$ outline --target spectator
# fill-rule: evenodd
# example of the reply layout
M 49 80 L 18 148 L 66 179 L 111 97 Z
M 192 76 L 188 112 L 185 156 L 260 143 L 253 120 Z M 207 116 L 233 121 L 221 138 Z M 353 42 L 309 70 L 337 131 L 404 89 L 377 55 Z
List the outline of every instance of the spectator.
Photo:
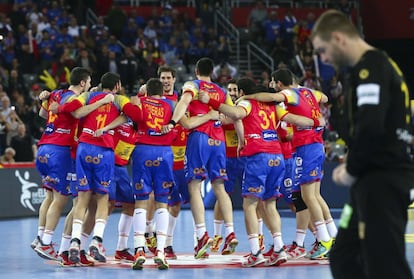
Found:
M 16 153 L 16 151 L 11 147 L 7 147 L 5 150 L 5 151 L 4 155 L 0 156 L 0 163 L 2 164 L 6 164 L 15 163 L 15 161 L 14 157 Z
M 10 146 L 12 137 L 17 136 L 18 134 L 18 130 L 19 124 L 20 124 L 24 123 L 22 121 L 17 114 L 13 106 L 12 109 L 8 118 L 8 121 L 6 121 L 7 136 L 6 137 L 6 145 L 9 146 Z
M 257 43 L 263 40 L 263 24 L 266 19 L 267 15 L 266 7 L 265 6 L 263 2 L 264 1 L 258 0 L 256 3 L 255 7 L 253 8 L 249 14 L 247 22 L 250 38 L 253 42 Z
M 36 157 L 37 151 L 37 147 L 33 140 L 32 136 L 26 133 L 26 126 L 24 123 L 20 124 L 19 123 L 18 131 L 18 135 L 13 137 L 11 140 L 11 144 L 10 144 L 13 149 L 16 150 L 15 159 L 16 162 L 33 162 Z
M 142 84 L 147 83 L 145 82 L 151 78 L 156 77 L 157 77 L 158 65 L 158 64 L 154 62 L 154 59 L 152 53 L 148 52 L 144 58 L 145 58 L 144 62 L 141 63 L 138 71 L 138 75 L 139 83 Z
M 273 9 L 269 14 L 268 19 L 264 22 L 263 27 L 264 25 L 265 41 L 265 50 L 269 50 L 271 49 L 273 44 L 277 38 L 281 38 L 282 34 L 282 22 L 279 20 L 277 12 Z

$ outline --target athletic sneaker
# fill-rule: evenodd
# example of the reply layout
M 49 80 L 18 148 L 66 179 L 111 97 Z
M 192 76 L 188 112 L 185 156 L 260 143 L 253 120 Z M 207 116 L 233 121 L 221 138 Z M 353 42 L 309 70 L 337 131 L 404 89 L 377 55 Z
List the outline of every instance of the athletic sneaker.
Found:
M 143 268 L 143 264 L 145 263 L 146 259 L 145 253 L 143 249 L 138 249 L 134 257 L 134 261 L 131 266 L 133 270 L 142 270 Z
M 288 259 L 298 259 L 303 257 L 306 255 L 306 251 L 304 247 L 303 246 L 299 246 L 294 240 L 292 244 L 292 245 L 289 246 L 287 252 Z
M 69 251 L 69 260 L 74 263 L 79 263 L 80 261 L 80 240 L 76 238 L 75 238 L 71 240 Z
M 89 253 L 92 258 L 99 262 L 106 262 L 105 251 L 102 242 L 95 238 L 93 238 L 90 244 L 89 249 Z
M 209 258 L 209 253 L 208 255 L 207 250 L 202 257 L 199 259 L 204 259 Z M 196 254 L 197 247 L 194 247 L 194 253 Z
M 307 252 L 305 256 L 305 258 L 309 258 L 310 259 L 311 257 L 315 252 L 318 248 L 318 244 L 319 244 L 317 240 L 315 240 L 315 241 L 312 245 L 312 249 Z
M 123 260 L 129 262 L 134 262 L 135 258 L 134 257 L 130 252 L 129 254 L 129 249 L 125 249 L 123 250 L 116 250 L 115 253 L 114 258 L 118 260 Z
M 164 252 L 165 256 L 166 259 L 175 260 L 177 259 L 177 255 L 175 254 L 172 246 L 166 246 L 168 247 L 164 248 Z
M 76 263 L 70 261 L 69 258 L 69 251 L 64 251 L 59 255 L 61 259 L 60 264 L 63 267 L 69 267 L 76 266 Z
M 266 262 L 266 260 L 262 254 L 260 250 L 259 250 L 257 254 L 255 255 L 254 256 L 251 252 L 250 254 L 245 262 L 242 262 L 242 267 L 252 267 L 257 266 L 261 264 Z
M 237 240 L 234 232 L 231 232 L 226 238 L 221 254 L 223 255 L 227 255 L 232 254 L 235 252 L 235 248 L 236 248 L 238 244 L 238 240 Z
M 278 266 L 287 261 L 287 255 L 283 247 L 280 250 L 276 252 L 274 251 L 270 257 L 268 259 L 265 264 L 267 266 Z
M 260 234 L 258 236 L 259 243 L 259 247 L 262 252 L 263 252 L 265 248 L 264 241 L 264 235 Z
M 314 260 L 325 259 L 326 259 L 327 256 L 332 246 L 333 241 L 332 237 L 329 241 L 325 242 L 326 241 L 321 241 L 319 242 L 317 250 L 311 255 L 310 259 Z
M 163 252 L 159 250 L 157 250 L 156 254 L 157 255 L 153 257 L 154 262 L 159 270 L 165 270 L 169 268 L 169 264 L 167 262 L 165 258 L 165 256 Z
M 80 265 L 85 267 L 90 266 L 94 266 L 94 262 L 89 260 L 85 250 L 81 250 L 80 253 Z
M 212 244 L 213 243 L 213 239 L 209 238 L 208 232 L 206 231 L 202 237 L 202 238 L 198 240 L 198 244 L 196 248 L 195 249 L 195 253 L 194 257 L 197 259 L 202 258 L 205 258 L 203 257 L 207 250 Z
M 148 233 L 145 233 L 146 245 L 149 251 L 154 255 L 156 255 L 157 241 L 156 237 L 155 235 L 151 236 L 150 237 Z
M 39 236 L 35 236 L 37 237 L 31 242 L 31 245 L 30 245 L 33 250 L 35 249 L 39 242 L 40 244 L 41 240 Z
M 52 243 L 45 245 L 41 242 L 39 242 L 35 248 L 34 250 L 43 258 L 51 260 L 58 260 L 58 255 L 55 251 Z
M 272 244 L 267 252 L 263 253 L 263 256 L 266 257 L 270 257 L 273 253 L 274 249 L 274 245 Z
M 223 240 L 222 236 L 218 235 L 215 235 L 213 239 L 213 242 L 211 248 L 210 247 L 211 252 L 218 252 L 223 241 Z

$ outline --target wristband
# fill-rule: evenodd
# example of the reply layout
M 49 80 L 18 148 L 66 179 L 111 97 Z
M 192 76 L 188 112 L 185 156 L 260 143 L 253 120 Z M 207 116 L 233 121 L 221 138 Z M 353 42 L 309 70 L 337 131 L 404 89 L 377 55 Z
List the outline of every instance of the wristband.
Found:
M 210 99 L 208 103 L 208 105 L 209 105 L 215 110 L 219 110 L 219 108 L 221 104 L 221 102 L 217 100 L 215 100 L 211 98 Z
M 320 125 L 320 121 L 317 119 L 313 119 L 314 123 L 314 127 L 319 127 Z
M 168 124 L 172 124 L 173 126 L 174 127 L 175 127 L 177 123 L 173 120 L 171 119 L 168 123 Z

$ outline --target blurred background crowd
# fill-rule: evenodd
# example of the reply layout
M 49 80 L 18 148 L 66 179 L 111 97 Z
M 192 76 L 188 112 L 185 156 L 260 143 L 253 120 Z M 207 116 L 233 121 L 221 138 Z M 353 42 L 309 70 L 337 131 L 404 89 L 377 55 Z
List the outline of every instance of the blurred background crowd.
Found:
M 152 77 L 157 77 L 157 68 L 166 63 L 177 70 L 176 90 L 180 90 L 182 83 L 194 78 L 194 64 L 200 57 L 211 57 L 216 64 L 213 79 L 224 86 L 231 79 L 249 76 L 259 84 L 268 86 L 271 69 L 264 66 L 257 69 L 241 69 L 239 62 L 231 56 L 235 50 L 228 33 L 214 23 L 214 13 L 228 1 L 158 1 L 144 14 L 137 9 L 125 9 L 132 1 L 72 1 L 16 0 L 9 4 L 10 10 L 0 12 L 0 122 L 0 162 L 10 162 L 10 155 L 17 162 L 34 160 L 36 143 L 43 131 L 45 121 L 38 117 L 39 106 L 38 95 L 42 90 L 51 90 L 67 87 L 70 70 L 76 66 L 88 67 L 92 74 L 92 85 L 97 85 L 102 74 L 106 72 L 116 72 L 121 75 L 125 95 L 135 95 L 140 85 Z M 322 110 L 327 119 L 327 131 L 336 131 L 327 135 L 327 139 L 335 143 L 331 148 L 344 149 L 341 145 L 337 146 L 344 125 L 342 116 L 344 99 L 341 73 L 336 72 L 332 67 L 322 64 L 314 54 L 308 37 L 316 17 L 311 11 L 303 17 L 296 17 L 294 9 L 288 9 L 282 17 L 278 12 L 278 5 L 270 6 L 263 1 L 248 1 L 249 12 L 243 32 L 245 39 L 258 45 L 273 59 L 276 68 L 288 67 L 296 74 L 301 84 L 308 87 L 319 89 L 329 96 L 330 102 Z M 336 8 L 350 15 L 352 11 L 351 4 L 346 0 L 326 1 L 324 8 Z M 176 8 L 187 4 L 193 2 L 194 14 Z M 86 10 L 94 15 L 93 21 L 88 20 Z M 103 13 L 102 5 L 108 7 Z

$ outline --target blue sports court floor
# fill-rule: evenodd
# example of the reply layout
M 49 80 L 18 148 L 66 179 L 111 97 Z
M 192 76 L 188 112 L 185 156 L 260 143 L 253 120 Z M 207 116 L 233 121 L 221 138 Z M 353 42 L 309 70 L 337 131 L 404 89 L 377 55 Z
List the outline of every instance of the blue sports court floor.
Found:
M 218 278 L 234 279 L 239 278 L 274 278 L 275 276 L 279 279 L 296 278 L 319 279 L 332 278 L 327 261 L 311 261 L 306 259 L 289 262 L 278 267 L 241 268 L 240 263 L 243 255 L 249 251 L 244 225 L 243 211 L 236 211 L 234 215 L 235 230 L 240 242 L 235 255 L 223 256 L 210 253 L 210 260 L 194 260 L 191 253 L 193 245 L 193 232 L 191 214 L 190 210 L 183 210 L 178 220 L 175 234 L 174 247 L 178 255 L 178 261 L 169 261 L 171 268 L 162 272 L 154 268 L 151 259 L 147 259 L 148 267 L 141 271 L 137 270 L 131 270 L 128 264 L 111 262 L 93 267 L 61 267 L 55 262 L 43 260 L 30 248 L 30 244 L 37 232 L 37 218 L 31 218 L 0 221 L 0 233 L 2 249 L 0 255 L 0 278 L 23 278 L 27 279 L 36 278 L 99 278 L 124 279 L 130 276 L 136 276 L 142 278 L 155 278 L 159 279 L 178 278 L 182 279 L 189 278 L 207 279 Z M 116 247 L 117 237 L 117 228 L 119 213 L 115 213 L 109 217 L 108 224 L 105 231 L 104 245 L 108 256 L 112 256 Z M 295 220 L 290 212 L 282 212 L 282 231 L 285 244 L 291 243 L 295 233 Z M 414 227 L 411 220 L 407 230 L 407 252 L 411 266 L 414 270 Z M 213 211 L 206 211 L 206 219 L 210 235 L 213 235 Z M 63 217 L 55 232 L 54 241 L 59 243 L 63 226 Z M 313 241 L 313 236 L 308 232 L 305 245 L 309 249 Z M 266 231 L 265 236 L 266 245 L 270 244 L 270 236 Z M 132 233 L 131 231 L 129 245 L 133 247 Z M 58 243 L 54 249 L 59 248 Z M 339 215 L 337 211 L 335 216 Z

